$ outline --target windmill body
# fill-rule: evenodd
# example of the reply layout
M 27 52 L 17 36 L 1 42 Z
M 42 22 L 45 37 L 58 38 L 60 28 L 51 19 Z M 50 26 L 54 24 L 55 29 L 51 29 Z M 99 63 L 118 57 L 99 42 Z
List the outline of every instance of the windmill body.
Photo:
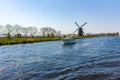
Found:
M 83 29 L 81 28 L 79 28 L 78 32 L 78 36 L 83 36 Z
M 75 32 L 74 30 L 74 34 L 77 30 L 78 32 L 78 36 L 83 36 L 84 32 L 83 30 L 83 26 L 87 24 L 86 21 L 83 25 L 79 26 L 76 21 L 75 23 L 78 28 Z

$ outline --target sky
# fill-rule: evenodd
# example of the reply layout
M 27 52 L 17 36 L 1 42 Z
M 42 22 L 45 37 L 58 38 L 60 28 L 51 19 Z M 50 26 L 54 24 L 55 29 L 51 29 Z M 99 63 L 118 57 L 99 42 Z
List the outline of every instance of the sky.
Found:
M 88 23 L 83 27 L 85 33 L 101 33 L 116 32 L 120 32 L 120 0 L 0 0 L 0 25 L 11 24 L 11 25 L 18 24 L 24 26 L 24 27 L 33 26 L 37 27 L 39 29 L 43 27 L 51 27 L 57 30 L 59 30 L 63 33 L 72 33 L 78 28 L 75 24 L 74 22 L 76 21 L 79 25 L 81 25 L 86 22 Z

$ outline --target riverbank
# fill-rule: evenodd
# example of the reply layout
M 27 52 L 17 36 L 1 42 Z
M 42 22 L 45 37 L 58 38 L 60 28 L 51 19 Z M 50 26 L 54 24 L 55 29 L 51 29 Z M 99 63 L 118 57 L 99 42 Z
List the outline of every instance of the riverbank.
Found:
M 9 38 L 11 39 L 7 38 L 0 38 L 0 45 L 6 45 L 19 44 L 24 44 L 29 43 L 40 42 L 51 41 L 55 41 L 63 39 L 65 37 L 50 37 L 52 38 L 48 37 L 43 37 L 45 38 L 41 37 L 43 38 L 39 37 L 35 37 L 33 38 L 27 37 L 29 38 Z M 82 38 L 90 38 L 94 36 L 86 36 L 80 37 L 76 36 L 73 38 L 77 39 Z
M 19 44 L 32 43 L 37 42 L 50 41 L 56 41 L 62 39 L 60 37 L 50 38 L 41 38 L 35 37 L 37 38 L 9 38 L 11 39 L 5 38 L 0 38 L 0 45 L 8 45 L 15 44 Z

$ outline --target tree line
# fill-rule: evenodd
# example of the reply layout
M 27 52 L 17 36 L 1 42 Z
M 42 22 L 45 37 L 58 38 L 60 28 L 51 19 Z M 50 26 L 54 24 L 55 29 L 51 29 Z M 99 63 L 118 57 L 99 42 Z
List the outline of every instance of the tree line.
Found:
M 99 33 L 97 34 L 87 33 L 86 36 L 119 36 L 119 32 L 114 32 L 112 33 Z
M 38 30 L 35 26 L 24 27 L 20 25 L 17 24 L 13 25 L 7 24 L 4 26 L 0 25 L 0 34 L 5 35 L 5 37 L 9 38 L 14 37 L 20 38 L 21 37 L 35 37 L 35 35 L 39 36 L 37 35 L 44 37 L 50 37 L 61 36 L 61 31 L 58 31 L 53 28 L 49 27 L 43 27 Z

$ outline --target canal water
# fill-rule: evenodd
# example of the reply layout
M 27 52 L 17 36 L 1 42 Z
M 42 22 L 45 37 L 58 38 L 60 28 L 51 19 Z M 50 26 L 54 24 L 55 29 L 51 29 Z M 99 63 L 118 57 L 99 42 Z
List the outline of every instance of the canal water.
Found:
M 61 41 L 41 42 L 36 43 L 24 44 L 10 45 L 0 46 L 0 80 L 119 80 L 120 78 L 120 37 L 95 37 L 97 38 L 80 39 L 76 40 L 77 42 L 76 44 L 66 45 L 61 45 L 62 42 Z

